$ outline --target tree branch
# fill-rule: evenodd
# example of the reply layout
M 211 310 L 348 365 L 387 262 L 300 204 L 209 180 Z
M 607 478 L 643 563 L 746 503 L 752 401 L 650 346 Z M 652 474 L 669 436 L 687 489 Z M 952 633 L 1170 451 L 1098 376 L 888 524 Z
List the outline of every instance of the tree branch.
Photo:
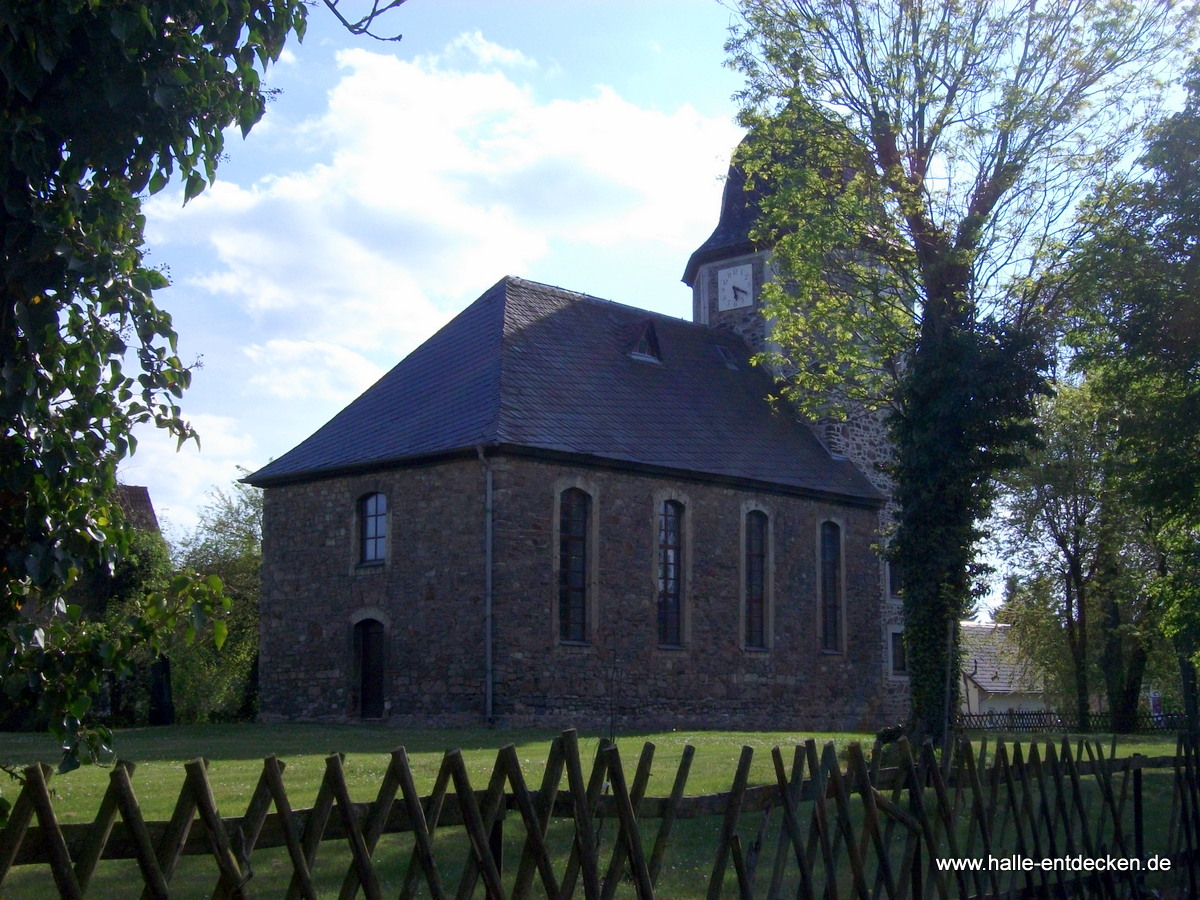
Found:
M 387 13 L 401 6 L 407 0 L 372 0 L 371 10 L 357 20 L 352 21 L 346 18 L 338 8 L 342 0 L 323 0 L 325 5 L 349 32 L 355 35 L 364 35 L 385 42 L 399 42 L 404 36 L 398 33 L 388 36 L 373 33 L 371 29 Z

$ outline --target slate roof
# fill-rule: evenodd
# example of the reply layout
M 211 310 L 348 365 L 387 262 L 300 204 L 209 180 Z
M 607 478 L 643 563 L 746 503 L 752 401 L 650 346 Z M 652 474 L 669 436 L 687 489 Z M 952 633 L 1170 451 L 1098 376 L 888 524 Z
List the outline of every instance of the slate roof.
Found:
M 711 235 L 690 257 L 681 280 L 689 286 L 694 285 L 699 269 L 703 264 L 716 259 L 726 259 L 751 253 L 759 249 L 750 239 L 750 232 L 761 212 L 761 202 L 766 192 L 761 184 L 751 191 L 747 191 L 745 171 L 736 163 L 740 144 L 727 173 L 718 223 Z
M 161 531 L 147 487 L 141 486 L 118 484 L 116 497 L 119 505 L 128 523 L 137 529 L 156 533 Z
M 500 281 L 308 439 L 246 479 L 251 484 L 266 486 L 400 464 L 487 447 L 696 476 L 757 482 L 769 487 L 877 506 L 881 496 L 849 461 L 830 455 L 805 423 L 772 408 L 766 398 L 773 385 L 765 372 L 750 365 L 746 347 L 736 335 L 628 306 L 510 276 Z M 645 360 L 631 353 L 645 335 L 662 361 Z
M 1042 693 L 1044 688 L 1040 674 L 1032 669 L 1031 664 L 1020 659 L 1017 646 L 1010 636 L 1009 626 L 998 624 L 981 624 L 964 622 L 959 625 L 964 654 L 964 675 L 989 694 L 1018 693 Z

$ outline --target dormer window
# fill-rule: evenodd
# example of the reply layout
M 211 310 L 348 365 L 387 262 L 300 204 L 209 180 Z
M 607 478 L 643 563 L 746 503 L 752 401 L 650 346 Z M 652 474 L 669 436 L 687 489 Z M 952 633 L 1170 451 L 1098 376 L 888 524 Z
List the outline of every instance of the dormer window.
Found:
M 653 322 L 648 321 L 640 326 L 630 352 L 631 357 L 642 361 L 655 362 L 661 362 L 662 358 Z
M 716 345 L 717 355 L 728 369 L 735 371 L 739 370 L 736 358 L 730 349 L 723 345 Z

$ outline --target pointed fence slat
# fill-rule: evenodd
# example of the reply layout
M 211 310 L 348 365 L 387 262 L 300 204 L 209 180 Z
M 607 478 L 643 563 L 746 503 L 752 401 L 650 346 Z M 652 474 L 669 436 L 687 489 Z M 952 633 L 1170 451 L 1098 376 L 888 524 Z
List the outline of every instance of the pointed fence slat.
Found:
M 118 807 L 127 828 L 131 831 L 134 842 L 134 854 L 140 868 L 146 890 L 143 896 L 156 900 L 168 900 L 169 896 L 168 880 L 160 866 L 133 790 L 128 770 L 119 767 L 114 770 L 111 783 L 116 787 Z
M 788 845 L 794 853 L 800 878 L 798 897 L 802 900 L 810 900 L 816 896 L 811 865 L 803 841 L 803 831 L 797 809 L 806 756 L 798 746 L 794 758 L 792 775 L 789 782 L 783 766 L 782 755 L 778 748 L 774 748 L 772 755 L 783 813 L 783 823 L 780 848 L 785 849 L 782 839 L 786 835 Z M 769 896 L 772 900 L 779 899 L 784 867 L 778 863 L 772 878 Z
M 316 889 L 312 882 L 308 864 L 301 838 L 301 830 L 298 825 L 282 782 L 283 763 L 271 755 L 264 760 L 264 776 L 278 815 L 281 820 L 285 844 L 293 868 L 292 887 L 303 900 L 316 900 Z
M 362 888 L 368 900 L 382 900 L 382 892 L 359 821 L 346 784 L 340 755 L 334 754 L 326 758 L 326 780 L 331 783 L 333 795 L 346 833 L 352 856 L 351 868 L 347 874 L 348 879 L 352 874 Z
M 0 883 L 1 885 L 16 860 L 26 835 L 30 821 L 34 813 L 32 791 L 23 788 L 9 811 L 9 818 L 5 827 L 0 833 Z
M 612 747 L 612 758 L 608 763 L 621 825 L 621 831 L 602 885 L 601 900 L 613 900 L 627 862 L 631 857 L 631 849 L 635 855 L 630 865 L 639 898 L 653 898 L 653 889 L 639 831 L 636 826 L 636 817 L 650 777 L 655 747 L 654 743 L 646 742 L 640 755 L 632 787 L 626 793 L 623 772 L 616 746 Z
M 601 739 L 586 789 L 583 784 L 582 767 L 577 736 L 573 730 L 563 734 L 566 768 L 575 833 L 574 840 L 561 885 L 561 895 L 568 900 L 573 896 L 577 880 L 582 872 L 585 900 L 598 900 L 599 888 L 599 872 L 596 847 L 594 812 L 604 785 L 606 771 L 604 751 L 609 742 Z
M 708 900 L 719 900 L 721 893 L 732 840 L 736 833 L 736 829 L 748 781 L 750 767 L 753 756 L 753 748 L 744 745 L 741 752 L 738 765 L 723 820 L 716 857 L 710 878 L 707 896 Z
M 428 799 L 428 808 L 424 806 L 416 789 L 404 749 L 399 750 L 404 764 L 401 771 L 401 792 L 413 826 L 414 846 L 400 894 L 401 900 L 412 897 L 415 891 L 418 877 L 423 874 L 427 885 L 434 900 L 445 900 L 446 894 L 434 857 L 431 832 L 436 829 L 442 810 L 446 790 L 451 776 L 448 761 L 444 758 L 436 778 L 433 792 Z
M 625 781 L 617 746 L 613 743 L 605 750 L 609 758 L 605 763 L 609 774 L 620 824 L 620 837 L 614 850 L 609 869 L 610 876 L 615 883 L 615 875 L 622 870 L 624 859 L 629 860 L 635 886 L 639 900 L 653 900 L 654 893 L 642 846 L 633 803 Z M 650 772 L 647 764 L 642 786 Z
M 466 885 L 468 878 L 474 878 L 472 872 L 477 870 L 484 882 L 486 894 L 489 900 L 503 900 L 503 891 L 498 870 L 490 851 L 489 840 L 490 829 L 485 821 L 474 792 L 460 752 L 451 750 L 451 771 L 464 821 L 464 826 L 473 855 L 461 882 Z M 459 891 L 460 900 L 470 896 L 470 891 Z
M 540 791 L 537 800 L 528 792 L 515 747 L 510 745 L 501 751 L 507 771 L 509 783 L 513 789 L 513 801 L 520 815 L 527 836 L 518 868 L 518 877 L 515 881 L 512 896 L 517 897 L 517 885 L 522 883 L 521 875 L 522 865 L 529 873 L 524 884 L 530 884 L 534 868 L 540 875 L 548 897 L 555 897 L 558 893 L 558 884 L 545 840 L 549 817 L 544 790 Z M 539 801 L 547 811 L 544 817 L 539 814 L 538 807 Z M 561 778 L 561 766 L 558 771 Z
M 85 893 L 110 836 L 118 815 L 118 807 L 116 794 L 110 783 L 87 837 L 81 847 L 75 866 L 75 874 L 81 888 Z M 134 769 L 134 764 L 119 759 L 114 766 L 126 768 L 131 774 Z
M 514 883 L 512 894 L 513 900 L 523 900 L 531 886 L 535 870 L 540 872 L 547 898 L 557 898 L 560 890 L 557 878 L 554 874 L 545 842 L 565 763 L 564 738 L 558 737 L 551 744 L 539 791 L 527 806 L 520 800 L 519 806 L 526 828 L 526 838 Z M 532 813 L 536 821 L 530 818 Z
M 776 849 L 776 854 L 767 893 L 768 900 L 780 900 L 783 882 L 788 866 L 789 851 L 794 851 L 801 878 L 799 899 L 804 900 L 812 897 L 811 870 L 807 868 L 796 806 L 803 788 L 804 754 L 802 747 L 798 745 L 794 751 L 792 772 L 790 778 L 785 773 L 782 754 L 778 746 L 772 750 L 772 758 L 782 811 L 782 823 Z
M 652 884 L 657 885 L 662 865 L 669 843 L 672 831 L 684 799 L 683 795 L 685 790 L 695 750 L 692 745 L 685 745 L 670 795 L 668 799 L 648 866 Z
M 333 787 L 327 778 L 322 780 L 314 805 L 305 821 L 300 841 L 304 860 L 304 869 L 294 868 L 292 878 L 285 900 L 296 900 L 302 896 L 307 898 L 310 894 L 306 893 L 302 881 L 313 869 L 317 856 L 334 803 Z M 308 879 L 307 891 L 313 891 L 312 880 Z
M 39 764 L 26 769 L 26 785 L 32 792 L 33 807 L 40 825 L 54 879 L 62 900 L 82 900 L 83 893 L 75 873 L 65 841 L 57 822 L 47 784 L 47 779 L 50 773 L 48 767 Z

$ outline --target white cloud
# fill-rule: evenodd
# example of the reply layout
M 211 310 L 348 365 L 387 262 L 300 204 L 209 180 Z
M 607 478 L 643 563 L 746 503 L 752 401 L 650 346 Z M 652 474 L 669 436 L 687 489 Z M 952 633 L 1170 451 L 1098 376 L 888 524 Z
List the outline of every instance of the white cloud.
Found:
M 382 369 L 364 357 L 341 346 L 317 341 L 271 340 L 262 345 L 255 344 L 245 348 L 244 352 L 254 365 L 255 373 L 250 379 L 251 385 L 274 397 L 291 400 L 316 398 L 345 404 L 377 380 L 383 373 Z
M 234 386 L 209 393 L 202 454 L 188 448 L 179 456 L 155 435 L 132 462 L 134 472 L 163 468 L 154 502 L 185 507 L 184 497 L 236 478 L 236 464 L 260 465 L 310 432 L 504 274 L 536 276 L 544 265 L 564 287 L 593 291 L 588 271 L 561 277 L 559 259 L 667 259 L 675 273 L 715 223 L 722 171 L 740 132 L 727 120 L 704 116 L 686 104 L 668 112 L 639 107 L 601 85 L 574 99 L 541 99 L 535 81 L 549 77 L 538 61 L 472 33 L 461 34 L 440 53 L 407 60 L 360 47 L 338 53 L 339 70 L 321 111 L 300 122 L 267 117 L 251 138 L 278 156 L 270 176 L 239 184 L 223 179 L 183 209 L 177 191 L 147 202 L 149 244 L 170 259 L 175 285 L 164 303 L 192 317 L 183 337 L 205 357 L 206 376 Z M 304 48 L 286 69 L 304 73 Z
M 151 241 L 194 240 L 207 244 L 212 264 L 192 278 L 195 288 L 226 297 L 264 324 L 284 312 L 304 316 L 282 327 L 288 338 L 315 337 L 362 350 L 406 341 L 414 327 L 429 325 L 436 311 L 478 294 L 502 275 L 527 273 L 558 242 L 607 248 L 630 242 L 660 247 L 682 261 L 713 220 L 719 188 L 715 177 L 738 134 L 732 123 L 704 117 L 687 105 L 669 113 L 639 108 L 603 86 L 584 99 L 539 102 L 528 87 L 496 68 L 462 70 L 451 65 L 466 52 L 477 61 L 531 69 L 535 62 L 486 40 L 478 32 L 457 37 L 443 54 L 410 61 L 360 48 L 339 53 L 343 75 L 330 91 L 325 112 L 300 126 L 301 137 L 317 135 L 332 147 L 323 162 L 244 186 L 220 182 L 182 211 L 176 197 L 154 198 Z
M 467 61 L 477 66 L 525 69 L 538 69 L 538 63 L 519 51 L 503 47 L 485 39 L 479 30 L 461 34 L 447 46 L 443 54 L 427 61 L 434 62 L 448 61 L 452 66 L 456 59 L 461 60 L 465 57 Z

